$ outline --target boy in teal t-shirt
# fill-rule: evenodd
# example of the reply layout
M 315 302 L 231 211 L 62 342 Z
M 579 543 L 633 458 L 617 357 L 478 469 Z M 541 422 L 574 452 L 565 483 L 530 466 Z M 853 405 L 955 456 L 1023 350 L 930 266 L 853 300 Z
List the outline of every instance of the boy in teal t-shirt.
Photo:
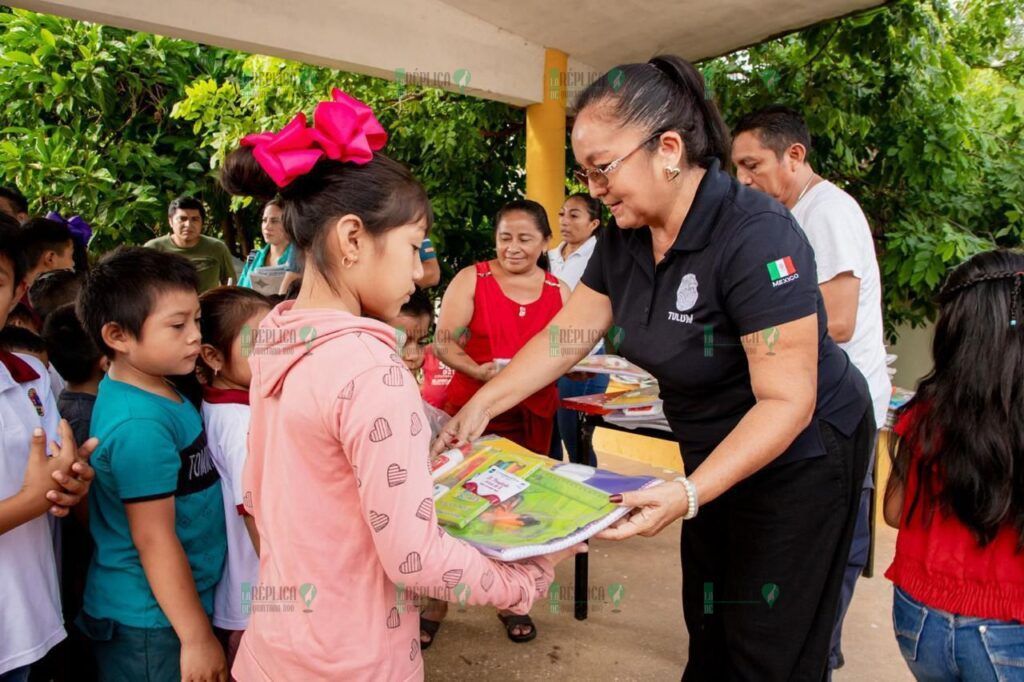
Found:
M 201 418 L 195 407 L 165 379 L 193 372 L 200 345 L 196 270 L 185 258 L 148 249 L 127 247 L 107 256 L 91 271 L 78 303 L 78 312 L 90 334 L 111 361 L 107 376 L 101 381 L 89 431 L 102 439 L 91 459 L 97 474 L 90 493 L 90 529 L 96 544 L 86 583 L 83 612 L 76 623 L 92 641 L 101 679 L 168 681 L 184 679 L 219 679 L 227 673 L 224 655 L 210 624 L 215 586 L 220 578 L 226 551 L 226 537 L 219 478 L 208 450 Z

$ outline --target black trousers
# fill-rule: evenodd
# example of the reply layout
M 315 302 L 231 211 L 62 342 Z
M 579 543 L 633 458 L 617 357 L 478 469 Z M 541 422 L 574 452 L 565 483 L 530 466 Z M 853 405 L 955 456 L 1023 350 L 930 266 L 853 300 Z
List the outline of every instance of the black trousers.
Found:
M 690 637 L 688 662 L 683 677 L 684 682 L 737 680 L 818 682 L 825 679 L 829 647 L 857 514 L 860 494 L 875 430 L 870 408 L 850 439 L 823 421 L 818 422 L 827 455 L 762 469 L 702 509 L 694 520 L 683 522 L 681 545 L 684 617 Z

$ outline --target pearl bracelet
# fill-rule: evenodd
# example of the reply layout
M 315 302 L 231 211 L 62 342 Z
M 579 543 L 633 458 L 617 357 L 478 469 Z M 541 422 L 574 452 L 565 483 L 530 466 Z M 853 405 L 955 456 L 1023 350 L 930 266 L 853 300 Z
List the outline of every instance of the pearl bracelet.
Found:
M 685 489 L 688 502 L 688 506 L 687 511 L 682 518 L 684 520 L 689 520 L 695 517 L 697 513 L 699 504 L 695 486 L 688 478 L 684 477 L 678 477 L 673 480 L 682 484 Z

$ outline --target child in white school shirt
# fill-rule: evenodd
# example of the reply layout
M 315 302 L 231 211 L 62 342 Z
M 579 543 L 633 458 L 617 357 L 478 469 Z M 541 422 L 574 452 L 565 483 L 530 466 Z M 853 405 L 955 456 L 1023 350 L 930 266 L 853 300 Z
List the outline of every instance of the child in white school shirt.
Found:
M 224 646 L 228 669 L 232 667 L 242 635 L 248 624 L 252 601 L 242 595 L 251 594 L 249 586 L 257 584 L 259 575 L 258 538 L 254 521 L 243 506 L 242 473 L 247 454 L 247 437 L 250 419 L 249 390 L 251 375 L 248 359 L 253 350 L 260 321 L 271 311 L 272 304 L 269 299 L 252 289 L 237 287 L 217 287 L 200 296 L 202 343 L 198 368 L 205 380 L 201 410 L 211 457 L 221 478 L 227 540 L 227 555 L 222 576 L 216 588 L 212 621 L 215 634 Z
M 60 420 L 46 367 L 33 356 L 0 351 L 0 606 L 0 682 L 21 682 L 28 679 L 29 667 L 66 636 L 61 613 L 56 563 L 47 511 L 62 517 L 87 494 L 93 472 L 86 460 L 97 442 L 93 438 L 78 449 L 67 421 Z M 3 220 L 0 224 L 0 328 L 6 323 L 7 314 L 25 292 L 25 267 L 18 226 Z

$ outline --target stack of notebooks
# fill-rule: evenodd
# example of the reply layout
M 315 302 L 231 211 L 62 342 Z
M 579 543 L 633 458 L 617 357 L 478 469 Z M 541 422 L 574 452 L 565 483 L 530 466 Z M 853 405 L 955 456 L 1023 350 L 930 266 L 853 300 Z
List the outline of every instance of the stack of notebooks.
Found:
M 659 395 L 659 387 L 655 384 L 647 387 L 626 391 L 604 393 L 565 399 L 561 402 L 563 407 L 588 414 L 600 415 L 607 422 L 633 430 L 641 428 L 672 432 L 663 413 L 663 405 Z
M 609 503 L 609 495 L 658 485 L 662 482 L 659 478 L 626 476 L 584 465 L 563 463 L 531 452 L 504 438 L 486 436 L 461 449 L 448 450 L 433 459 L 434 501 L 438 521 L 450 535 L 467 541 L 488 556 L 505 561 L 512 561 L 559 551 L 588 539 L 627 514 L 630 509 Z

